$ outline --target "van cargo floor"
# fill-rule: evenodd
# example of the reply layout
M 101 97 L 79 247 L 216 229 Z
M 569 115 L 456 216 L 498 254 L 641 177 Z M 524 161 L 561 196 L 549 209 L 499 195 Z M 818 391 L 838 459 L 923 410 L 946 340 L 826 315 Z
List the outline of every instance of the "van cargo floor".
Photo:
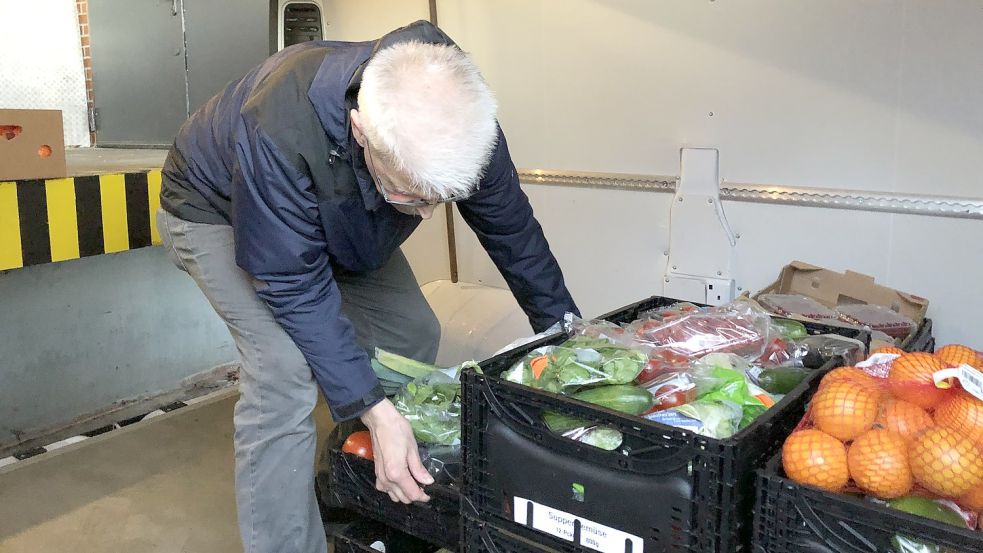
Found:
M 0 553 L 49 553 L 69 551 L 77 553 L 202 553 L 242 552 L 236 524 L 233 481 L 232 412 L 237 395 L 234 391 L 221 396 L 60 449 L 0 469 Z M 322 402 L 316 411 L 320 439 L 326 438 L 329 418 Z

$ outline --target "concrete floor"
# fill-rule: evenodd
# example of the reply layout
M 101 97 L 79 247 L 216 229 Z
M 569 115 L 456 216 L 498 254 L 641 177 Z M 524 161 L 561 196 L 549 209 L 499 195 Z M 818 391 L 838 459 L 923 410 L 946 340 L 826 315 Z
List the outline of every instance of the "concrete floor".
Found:
M 155 149 L 137 149 L 103 148 L 91 147 L 87 148 L 66 148 L 66 162 L 69 176 L 80 176 L 120 172 L 137 172 L 145 170 L 161 168 L 166 157 L 167 150 Z
M 233 483 L 232 411 L 236 396 L 233 392 L 89 440 L 0 469 L 0 553 L 50 553 L 70 551 L 74 553 L 229 553 L 242 551 L 236 523 Z M 320 439 L 326 437 L 331 423 L 324 403 L 315 411 Z

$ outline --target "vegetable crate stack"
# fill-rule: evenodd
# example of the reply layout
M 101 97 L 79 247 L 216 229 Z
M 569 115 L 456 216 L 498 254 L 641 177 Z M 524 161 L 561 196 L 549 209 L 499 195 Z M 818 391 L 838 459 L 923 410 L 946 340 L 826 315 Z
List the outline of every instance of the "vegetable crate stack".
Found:
M 877 352 L 858 366 L 835 369 L 823 378 L 804 419 L 785 442 L 782 450 L 760 474 L 756 522 L 756 546 L 761 553 L 818 552 L 970 553 L 983 551 L 983 533 L 979 529 L 983 508 L 983 372 L 983 360 L 975 350 L 961 345 L 949 345 L 933 353 L 908 353 L 893 349 Z
M 563 333 L 544 338 L 491 359 L 463 373 L 464 498 L 462 504 L 465 552 L 698 552 L 747 550 L 750 544 L 754 472 L 774 454 L 797 423 L 821 375 L 839 364 L 859 362 L 866 356 L 869 332 L 773 318 L 750 300 L 711 309 L 655 296 L 593 321 L 567 319 Z
M 330 451 L 331 483 L 329 489 L 349 507 L 365 516 L 376 520 L 423 541 L 456 550 L 459 544 L 460 506 L 461 442 L 460 438 L 461 386 L 458 376 L 462 367 L 442 369 L 377 349 L 372 365 L 388 395 L 392 396 L 397 410 L 409 420 L 420 447 L 421 460 L 436 481 L 425 489 L 431 499 L 429 503 L 408 505 L 392 502 L 389 496 L 376 490 L 376 478 L 370 437 L 367 430 L 350 435 L 341 449 Z

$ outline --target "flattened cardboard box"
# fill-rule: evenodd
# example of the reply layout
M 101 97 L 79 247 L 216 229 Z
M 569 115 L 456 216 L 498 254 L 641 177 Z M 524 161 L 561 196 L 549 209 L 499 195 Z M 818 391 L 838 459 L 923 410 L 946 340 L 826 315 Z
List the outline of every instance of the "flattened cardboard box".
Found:
M 61 110 L 34 110 L 0 109 L 0 180 L 15 180 L 65 177 L 67 173 L 62 115 Z
M 783 268 L 777 281 L 755 294 L 754 300 L 765 294 L 798 294 L 810 297 L 832 309 L 842 305 L 859 304 L 872 304 L 889 308 L 913 320 L 919 324 L 924 320 L 929 304 L 928 299 L 876 284 L 873 277 L 850 271 L 840 273 L 800 261 L 794 261 Z

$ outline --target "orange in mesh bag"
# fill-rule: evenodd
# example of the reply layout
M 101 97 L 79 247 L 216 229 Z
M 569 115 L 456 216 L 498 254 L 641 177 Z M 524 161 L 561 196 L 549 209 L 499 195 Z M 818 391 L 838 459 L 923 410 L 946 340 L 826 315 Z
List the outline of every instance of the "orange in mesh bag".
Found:
M 925 409 L 933 409 L 949 395 L 950 390 L 938 388 L 934 382 L 933 375 L 937 372 L 947 368 L 946 363 L 929 353 L 918 352 L 906 354 L 899 357 L 891 364 L 888 381 L 891 394 L 895 397 L 915 404 Z
M 956 390 L 951 396 L 938 406 L 935 412 L 935 421 L 938 425 L 949 428 L 978 444 L 983 444 L 983 402 L 962 390 Z
M 983 402 L 955 385 L 948 389 L 937 388 L 933 377 L 936 372 L 950 367 L 952 362 L 968 356 L 959 348 L 949 348 L 948 362 L 931 354 L 879 355 L 855 367 L 845 367 L 834 370 L 824 377 L 806 415 L 790 438 L 806 431 L 823 430 L 839 441 L 848 451 L 849 480 L 842 491 L 860 491 L 879 498 L 889 499 L 910 494 L 952 500 L 964 507 L 976 511 L 983 509 Z M 804 459 L 815 453 L 800 448 L 792 453 Z M 873 421 L 868 425 L 871 401 L 875 404 Z M 786 470 L 787 476 L 798 482 L 797 476 Z
M 814 486 L 831 491 L 840 491 L 848 484 L 849 476 L 846 448 L 839 440 L 819 430 L 809 429 L 795 432 L 786 440 L 782 452 L 783 467 L 787 475 L 797 482 Z
M 974 350 L 966 346 L 955 344 L 942 347 L 934 355 L 951 367 L 956 367 L 962 364 L 967 364 L 976 368 L 980 368 L 983 364 L 980 360 L 978 353 Z
M 875 426 L 897 433 L 909 441 L 922 431 L 935 425 L 933 418 L 927 411 L 916 405 L 902 400 L 892 399 L 887 399 L 881 405 L 878 416 L 875 422 Z
M 857 486 L 866 491 L 881 498 L 891 499 L 903 496 L 910 492 L 914 484 L 913 476 L 909 463 L 907 442 L 902 435 L 884 429 L 874 429 L 866 432 L 853 441 L 848 450 L 848 464 L 850 474 Z
M 872 427 L 878 414 L 880 395 L 874 390 L 866 386 L 848 380 L 826 384 L 813 398 L 811 410 L 812 420 L 816 428 L 844 442 L 852 440 Z
M 923 431 L 912 442 L 909 453 L 912 472 L 918 484 L 932 492 L 946 498 L 957 498 L 972 491 L 983 484 L 983 451 L 971 440 L 950 429 L 942 427 L 935 427 Z
M 983 484 L 960 498 L 957 503 L 968 509 L 979 512 L 983 512 Z
M 854 384 L 868 389 L 880 396 L 888 394 L 887 389 L 883 380 L 869 374 L 862 369 L 854 367 L 839 367 L 831 371 L 824 377 L 820 383 L 819 390 L 823 390 L 828 385 L 839 382 L 850 382 Z

